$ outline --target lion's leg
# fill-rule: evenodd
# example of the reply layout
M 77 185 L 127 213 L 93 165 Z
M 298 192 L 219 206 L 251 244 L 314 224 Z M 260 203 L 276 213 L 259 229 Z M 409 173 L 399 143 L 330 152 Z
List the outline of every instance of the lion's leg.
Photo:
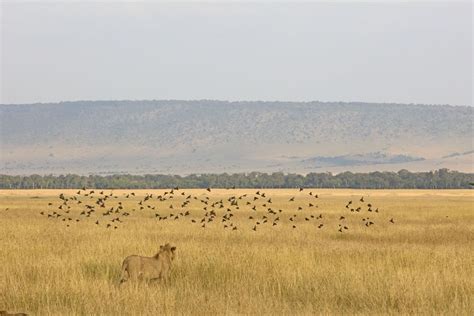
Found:
M 133 282 L 135 282 L 139 280 L 140 278 L 141 273 L 133 270 L 132 271 L 128 271 L 128 279 L 126 280 L 129 280 Z
M 163 284 L 168 285 L 169 283 L 169 269 L 165 269 L 161 275 L 161 277 Z
M 128 281 L 130 275 L 128 271 L 128 267 L 126 263 L 124 263 L 122 267 L 120 282 L 120 284 L 124 283 L 124 282 Z

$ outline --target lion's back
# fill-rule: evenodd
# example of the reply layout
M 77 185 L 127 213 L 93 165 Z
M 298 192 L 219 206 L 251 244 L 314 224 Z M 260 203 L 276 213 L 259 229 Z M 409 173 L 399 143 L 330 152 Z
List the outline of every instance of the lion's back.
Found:
M 159 266 L 154 258 L 135 255 L 126 257 L 123 264 L 126 268 L 129 274 L 137 276 L 141 275 L 143 277 L 148 278 L 152 278 L 157 276 L 154 276 L 160 272 L 158 270 Z

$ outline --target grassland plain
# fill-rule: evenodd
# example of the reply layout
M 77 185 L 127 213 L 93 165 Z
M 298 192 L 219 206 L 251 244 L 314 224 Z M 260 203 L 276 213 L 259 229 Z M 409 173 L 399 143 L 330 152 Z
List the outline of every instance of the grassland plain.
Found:
M 180 189 L 188 194 L 211 201 L 226 200 L 229 196 L 248 194 L 239 204 L 239 210 L 233 211 L 236 230 L 224 229 L 220 220 L 227 208 L 216 209 L 217 219 L 202 228 L 200 221 L 205 211 L 200 201 L 192 199 L 186 208 L 192 214 L 175 220 L 158 221 L 154 213 L 167 214 L 177 212 L 184 196 L 165 202 L 146 202 L 157 208 L 132 211 L 147 193 L 162 194 L 164 190 L 134 190 L 136 197 L 124 198 L 131 191 L 113 190 L 115 197 L 107 202 L 116 206 L 119 201 L 130 215 L 116 229 L 103 227 L 101 215 L 89 218 L 78 216 L 86 203 L 72 206 L 69 215 L 80 222 L 71 221 L 68 228 L 65 222 L 39 214 L 49 214 L 60 205 L 58 195 L 73 196 L 77 190 L 48 190 L 0 191 L 0 309 L 37 315 L 255 314 L 364 314 L 474 315 L 474 201 L 473 190 L 337 190 L 321 189 L 289 190 L 265 189 L 266 197 L 272 199 L 272 209 L 281 209 L 279 225 L 262 224 L 253 232 L 254 222 L 247 217 L 261 218 L 266 213 L 261 201 L 252 201 L 255 189 L 213 190 Z M 178 247 L 169 285 L 149 284 L 117 286 L 122 260 L 129 254 L 152 255 L 168 240 Z M 380 209 L 380 213 L 350 212 L 345 206 L 350 199 L 356 206 L 361 197 Z M 367 228 L 361 219 L 369 215 L 375 224 Z M 242 202 L 246 199 L 258 204 L 257 212 Z M 339 233 L 340 215 L 348 229 Z M 319 195 L 318 200 L 309 195 L 309 190 Z M 297 214 L 292 223 L 288 217 Z M 310 218 L 321 214 L 323 219 Z M 95 225 L 96 218 L 102 222 Z

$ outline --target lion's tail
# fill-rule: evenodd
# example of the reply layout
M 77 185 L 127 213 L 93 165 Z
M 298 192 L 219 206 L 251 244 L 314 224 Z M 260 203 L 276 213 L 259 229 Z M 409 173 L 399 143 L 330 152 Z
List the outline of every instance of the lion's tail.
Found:
M 120 282 L 121 283 L 125 282 L 127 281 L 129 277 L 128 266 L 128 262 L 129 261 L 125 260 L 122 265 L 121 275 Z

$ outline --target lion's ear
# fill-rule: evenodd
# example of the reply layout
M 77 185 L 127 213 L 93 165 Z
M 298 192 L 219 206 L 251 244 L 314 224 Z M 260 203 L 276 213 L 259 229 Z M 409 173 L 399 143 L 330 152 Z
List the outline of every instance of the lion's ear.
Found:
M 171 246 L 171 250 L 173 253 L 176 249 L 176 248 L 174 245 L 172 248 Z

